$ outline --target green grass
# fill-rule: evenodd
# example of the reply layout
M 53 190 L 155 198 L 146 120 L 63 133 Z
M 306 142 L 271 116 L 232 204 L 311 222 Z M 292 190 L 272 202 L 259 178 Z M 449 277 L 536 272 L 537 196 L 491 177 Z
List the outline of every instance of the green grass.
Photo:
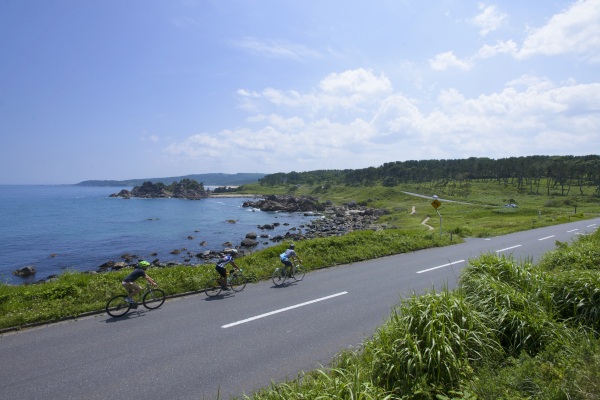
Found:
M 600 199 L 595 193 L 595 188 L 590 186 L 584 187 L 584 195 L 580 194 L 578 188 L 572 188 L 569 196 L 560 196 L 556 188 L 552 189 L 550 196 L 546 195 L 545 182 L 540 189 L 540 194 L 531 194 L 526 190 L 518 189 L 515 184 L 509 184 L 493 182 L 473 182 L 460 184 L 450 182 L 445 185 L 435 185 L 430 183 L 416 184 L 404 184 L 393 187 L 385 187 L 378 185 L 366 187 L 334 186 L 325 190 L 319 186 L 263 187 L 258 184 L 244 185 L 244 193 L 262 193 L 287 194 L 291 193 L 296 196 L 304 195 L 316 197 L 323 202 L 332 201 L 335 205 L 354 201 L 363 206 L 387 210 L 387 214 L 379 218 L 382 224 L 409 232 L 420 232 L 428 229 L 420 223 L 430 216 L 429 224 L 439 233 L 440 229 L 439 217 L 431 203 L 433 199 L 413 196 L 403 193 L 408 192 L 429 195 L 436 194 L 441 198 L 457 202 L 442 201 L 442 205 L 438 210 L 442 217 L 442 233 L 474 237 L 488 237 L 597 217 L 600 213 Z M 503 205 L 515 202 L 519 208 L 507 208 Z M 413 205 L 417 213 L 412 214 Z

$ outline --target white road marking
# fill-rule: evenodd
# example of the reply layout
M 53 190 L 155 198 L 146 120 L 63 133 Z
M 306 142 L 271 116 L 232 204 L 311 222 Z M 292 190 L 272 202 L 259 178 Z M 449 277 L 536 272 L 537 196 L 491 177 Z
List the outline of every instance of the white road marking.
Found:
M 593 227 L 597 225 L 595 224 L 591 224 L 591 225 L 586 226 L 588 227 Z
M 549 239 L 554 237 L 557 235 L 552 235 L 550 236 L 538 239 L 540 241 Z
M 456 264 L 461 263 L 466 261 L 464 260 L 461 260 L 442 265 L 427 269 L 415 272 L 418 274 L 431 271 L 434 270 L 450 266 Z
M 571 230 L 567 231 L 567 233 L 571 233 L 580 230 L 576 228 L 576 229 Z
M 228 328 L 245 323 L 270 316 L 272 315 L 308 305 L 318 302 L 326 300 L 343 295 L 347 294 L 349 292 L 346 291 L 338 293 L 332 295 L 313 300 L 273 311 L 259 315 L 242 320 L 228 324 L 222 326 L 222 328 Z
M 521 245 L 516 245 L 514 246 L 498 250 L 494 251 L 497 253 L 509 250 L 523 246 Z

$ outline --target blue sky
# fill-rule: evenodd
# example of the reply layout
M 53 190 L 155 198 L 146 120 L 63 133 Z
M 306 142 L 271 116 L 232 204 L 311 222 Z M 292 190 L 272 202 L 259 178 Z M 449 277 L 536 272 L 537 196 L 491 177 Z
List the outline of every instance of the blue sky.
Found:
M 276 172 L 363 168 L 393 161 L 539 155 L 597 155 L 600 148 L 600 0 L 557 1 L 553 0 L 483 2 L 464 0 L 374 0 L 367 2 L 332 0 L 163 0 L 1 0 L 0 5 L 0 184 L 65 184 L 91 179 L 123 179 L 175 176 L 199 173 Z

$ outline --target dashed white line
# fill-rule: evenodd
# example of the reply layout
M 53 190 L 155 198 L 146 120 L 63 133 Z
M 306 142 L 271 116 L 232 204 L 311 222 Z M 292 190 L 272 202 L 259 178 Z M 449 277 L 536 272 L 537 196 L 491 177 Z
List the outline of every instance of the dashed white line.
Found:
M 416 273 L 418 274 L 431 271 L 434 270 L 450 266 L 456 264 L 465 262 L 465 260 L 461 260 L 442 265 L 427 269 L 418 271 Z
M 554 237 L 557 235 L 552 235 L 550 236 L 538 239 L 540 241 L 549 239 Z
M 497 253 L 509 250 L 523 246 L 521 245 L 516 245 L 514 246 L 498 250 L 494 251 Z
M 575 228 L 577 229 L 573 229 L 566 232 L 569 233 L 570 233 L 578 231 L 580 229 Z
M 272 315 L 308 305 L 318 302 L 326 300 L 343 295 L 347 294 L 349 292 L 346 291 L 338 293 L 332 295 L 313 300 L 295 305 L 276 310 L 239 321 L 224 325 L 220 328 L 228 328 L 245 323 L 270 316 Z

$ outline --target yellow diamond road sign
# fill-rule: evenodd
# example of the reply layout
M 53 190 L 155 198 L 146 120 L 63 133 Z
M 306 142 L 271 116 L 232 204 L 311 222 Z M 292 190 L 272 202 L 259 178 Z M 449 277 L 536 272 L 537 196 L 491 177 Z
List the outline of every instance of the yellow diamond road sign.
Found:
M 440 201 L 436 199 L 437 200 L 435 200 L 430 204 L 436 209 L 441 206 L 441 202 Z

